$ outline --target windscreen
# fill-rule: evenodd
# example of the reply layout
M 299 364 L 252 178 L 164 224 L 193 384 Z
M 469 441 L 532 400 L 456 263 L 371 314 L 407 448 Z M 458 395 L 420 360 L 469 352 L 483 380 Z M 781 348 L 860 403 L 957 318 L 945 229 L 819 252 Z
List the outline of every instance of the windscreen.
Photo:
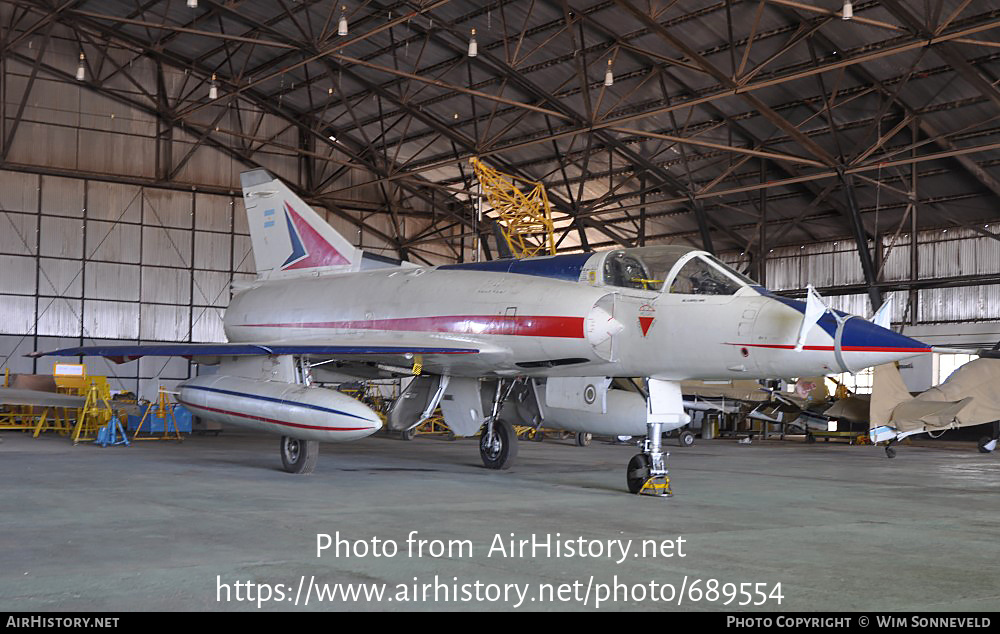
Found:
M 668 274 L 679 259 L 695 249 L 689 247 L 666 245 L 618 250 L 609 254 L 604 262 L 603 283 L 608 286 L 660 291 Z
M 679 294 L 708 295 L 733 295 L 743 287 L 753 282 L 730 269 L 713 257 L 700 255 L 690 260 L 684 264 L 670 283 L 669 292 Z

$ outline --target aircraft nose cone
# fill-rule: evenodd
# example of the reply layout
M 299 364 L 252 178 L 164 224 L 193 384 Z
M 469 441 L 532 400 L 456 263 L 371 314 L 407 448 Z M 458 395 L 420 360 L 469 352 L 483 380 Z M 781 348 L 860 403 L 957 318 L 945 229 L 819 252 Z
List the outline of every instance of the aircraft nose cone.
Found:
M 859 369 L 903 359 L 920 354 L 930 352 L 931 347 L 919 341 L 885 328 L 859 317 L 854 317 L 845 322 L 842 342 L 842 349 L 850 367 Z

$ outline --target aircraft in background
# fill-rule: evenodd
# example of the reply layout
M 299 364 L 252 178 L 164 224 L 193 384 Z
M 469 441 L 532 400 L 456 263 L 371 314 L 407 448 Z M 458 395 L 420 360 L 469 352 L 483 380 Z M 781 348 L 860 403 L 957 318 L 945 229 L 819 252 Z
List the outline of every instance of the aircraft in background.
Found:
M 895 456 L 894 443 L 911 435 L 923 433 L 932 434 L 955 428 L 993 423 L 992 436 L 981 439 L 979 445 L 981 451 L 990 452 L 996 448 L 1000 430 L 1000 359 L 984 357 L 970 361 L 959 367 L 942 383 L 914 397 L 909 392 L 895 363 L 874 367 L 870 414 L 870 438 L 873 443 L 887 441 L 886 454 L 890 458 Z
M 784 427 L 798 428 L 808 434 L 812 430 L 828 431 L 830 419 L 821 413 L 832 403 L 823 377 L 799 378 L 794 384 L 794 392 L 783 391 L 771 384 L 777 381 L 738 380 L 686 381 L 682 382 L 686 410 L 712 412 L 722 414 L 738 414 L 741 418 Z
M 104 356 L 122 363 L 146 355 L 181 356 L 217 366 L 215 374 L 194 377 L 179 386 L 179 401 L 201 417 L 265 430 L 281 435 L 280 454 L 286 471 L 311 472 L 318 455 L 317 441 L 345 441 L 369 436 L 382 426 L 379 417 L 368 406 L 337 392 L 312 385 L 313 377 L 354 379 L 381 376 L 415 376 L 388 417 L 395 428 L 413 427 L 439 407 L 455 435 L 470 436 L 482 428 L 479 445 L 482 464 L 491 469 L 508 468 L 518 446 L 512 426 L 501 414 L 505 404 L 541 421 L 559 417 L 561 428 L 612 435 L 647 436 L 641 452 L 630 460 L 626 476 L 630 492 L 669 493 L 661 434 L 689 423 L 681 391 L 681 380 L 798 377 L 853 371 L 929 352 L 931 347 L 855 316 L 827 309 L 812 293 L 806 302 L 777 296 L 700 249 L 674 245 L 614 249 L 599 252 L 418 267 L 366 268 L 379 265 L 350 243 L 279 180 L 263 168 L 240 174 L 258 278 L 235 293 L 223 320 L 228 343 L 190 344 L 98 345 L 31 353 L 35 356 Z M 645 377 L 645 399 L 609 387 L 613 377 Z

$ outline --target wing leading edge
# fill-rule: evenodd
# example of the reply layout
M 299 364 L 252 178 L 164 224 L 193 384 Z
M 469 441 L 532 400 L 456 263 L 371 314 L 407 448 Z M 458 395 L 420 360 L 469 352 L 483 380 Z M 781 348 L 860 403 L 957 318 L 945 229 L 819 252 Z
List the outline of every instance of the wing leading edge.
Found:
M 146 356 L 175 356 L 188 358 L 199 357 L 278 355 L 307 355 L 311 356 L 356 358 L 367 356 L 428 355 L 467 355 L 483 352 L 478 348 L 438 346 L 384 345 L 332 345 L 269 343 L 164 344 L 126 345 L 102 345 L 67 348 L 53 351 L 37 351 L 25 355 L 30 357 L 55 356 L 71 357 L 80 356 L 101 356 L 118 363 L 125 363 Z

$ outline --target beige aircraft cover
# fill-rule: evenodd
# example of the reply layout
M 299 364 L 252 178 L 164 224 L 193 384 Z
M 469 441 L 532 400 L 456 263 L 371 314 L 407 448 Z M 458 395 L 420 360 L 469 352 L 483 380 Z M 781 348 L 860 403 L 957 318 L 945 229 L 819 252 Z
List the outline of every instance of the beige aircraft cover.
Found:
M 877 366 L 874 370 L 873 391 L 870 414 L 870 426 L 889 425 L 902 432 L 921 429 L 936 430 L 950 427 L 978 425 L 1000 419 L 1000 359 L 979 358 L 961 366 L 944 382 L 915 397 L 911 397 L 895 364 Z
M 833 405 L 824 411 L 823 414 L 831 418 L 835 418 L 858 422 L 869 420 L 870 416 L 870 396 L 856 394 L 845 398 L 836 400 Z
M 736 379 L 727 381 L 708 381 L 692 380 L 680 382 L 683 395 L 696 396 L 704 398 L 721 398 L 745 401 L 762 402 L 770 400 L 770 394 L 762 388 L 756 380 L 744 379 Z

